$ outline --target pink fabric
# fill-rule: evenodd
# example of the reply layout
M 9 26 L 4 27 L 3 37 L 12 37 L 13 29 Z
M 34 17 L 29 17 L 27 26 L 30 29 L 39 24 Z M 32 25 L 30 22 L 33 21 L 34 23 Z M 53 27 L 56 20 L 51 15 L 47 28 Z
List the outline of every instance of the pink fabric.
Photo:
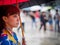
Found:
M 35 17 L 38 18 L 39 18 L 40 14 L 41 13 L 37 11 L 35 14 Z

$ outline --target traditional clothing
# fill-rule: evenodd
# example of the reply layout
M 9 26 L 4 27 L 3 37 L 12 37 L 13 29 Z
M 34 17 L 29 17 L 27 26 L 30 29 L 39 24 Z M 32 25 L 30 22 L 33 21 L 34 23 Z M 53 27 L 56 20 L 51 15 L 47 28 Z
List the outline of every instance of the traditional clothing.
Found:
M 0 37 L 0 45 L 18 45 L 18 39 L 15 33 L 13 31 L 12 35 L 8 30 L 3 30 L 3 32 Z

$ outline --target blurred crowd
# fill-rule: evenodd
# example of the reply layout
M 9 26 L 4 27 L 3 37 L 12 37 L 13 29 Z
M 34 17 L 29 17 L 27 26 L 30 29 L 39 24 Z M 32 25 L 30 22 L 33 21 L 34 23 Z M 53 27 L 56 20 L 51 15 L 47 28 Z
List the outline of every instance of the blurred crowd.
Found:
M 22 21 L 23 28 L 24 27 L 24 23 L 26 23 L 22 20 L 26 20 L 25 19 L 26 16 L 29 16 L 32 20 L 32 29 L 34 26 L 37 30 L 37 27 L 39 31 L 40 30 L 43 28 L 44 32 L 46 31 L 48 27 L 47 26 L 48 23 L 49 27 L 50 32 L 51 31 L 60 32 L 60 17 L 59 10 L 58 9 L 54 9 L 54 11 L 51 9 L 50 9 L 46 11 L 34 10 L 36 11 L 26 11 L 24 10 L 20 12 L 21 18 L 24 18 L 24 19 L 21 19 Z M 22 13 L 23 11 L 23 15 Z

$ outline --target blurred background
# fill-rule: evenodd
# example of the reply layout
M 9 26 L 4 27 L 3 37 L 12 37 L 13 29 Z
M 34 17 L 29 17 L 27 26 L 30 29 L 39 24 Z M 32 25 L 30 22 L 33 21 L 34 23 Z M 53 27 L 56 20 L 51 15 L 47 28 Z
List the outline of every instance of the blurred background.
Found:
M 20 13 L 22 24 L 24 31 L 25 41 L 26 45 L 60 45 L 60 0 L 29 0 L 28 2 L 24 2 L 19 4 L 20 12 Z M 13 31 L 15 31 L 18 37 L 19 41 L 21 44 L 22 45 L 22 32 L 20 26 L 20 24 L 18 27 L 13 29 Z

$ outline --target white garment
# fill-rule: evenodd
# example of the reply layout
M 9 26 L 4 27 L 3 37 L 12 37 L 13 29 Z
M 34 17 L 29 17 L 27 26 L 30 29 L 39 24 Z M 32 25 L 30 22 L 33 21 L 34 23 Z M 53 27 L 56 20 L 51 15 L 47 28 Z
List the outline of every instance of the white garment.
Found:
M 21 22 L 25 22 L 25 14 L 22 12 L 20 12 Z

